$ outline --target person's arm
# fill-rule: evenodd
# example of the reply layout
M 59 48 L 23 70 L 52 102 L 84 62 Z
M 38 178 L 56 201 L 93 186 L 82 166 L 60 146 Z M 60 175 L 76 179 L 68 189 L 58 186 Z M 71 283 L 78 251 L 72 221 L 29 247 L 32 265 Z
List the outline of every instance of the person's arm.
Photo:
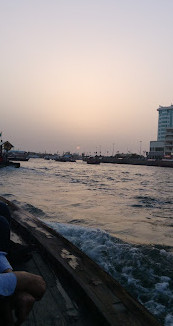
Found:
M 1 281 L 0 287 L 0 295 L 2 295 L 7 296 L 13 294 L 14 290 L 27 292 L 34 296 L 35 299 L 38 300 L 42 297 L 45 291 L 46 287 L 46 286 L 45 282 L 41 276 L 26 272 L 22 271 L 17 272 L 13 272 L 13 270 L 6 257 L 6 253 L 4 252 L 0 252 L 0 270 L 1 280 L 3 279 L 5 281 Z M 3 294 L 3 293 L 7 293 L 8 294 Z M 11 289 L 10 291 L 10 287 L 11 285 Z
M 16 289 L 17 279 L 16 275 L 12 272 L 12 268 L 8 261 L 6 257 L 6 253 L 4 252 L 0 252 L 0 295 L 5 297 L 10 296 L 14 293 L 15 289 Z
M 39 275 L 34 274 L 23 271 L 16 271 L 12 273 L 14 273 L 17 279 L 16 290 L 16 292 L 26 292 L 33 296 L 35 299 L 36 300 L 40 300 L 44 294 L 46 289 L 46 284 L 43 278 Z

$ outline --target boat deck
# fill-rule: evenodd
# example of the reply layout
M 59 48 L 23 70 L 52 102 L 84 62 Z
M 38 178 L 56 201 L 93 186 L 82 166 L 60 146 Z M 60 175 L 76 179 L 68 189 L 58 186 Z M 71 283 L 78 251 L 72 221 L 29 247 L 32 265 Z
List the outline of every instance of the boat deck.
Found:
M 69 325 L 74 326 L 72 325 L 78 326 L 97 325 L 97 322 L 81 302 L 77 302 L 71 290 L 71 294 L 69 290 L 64 288 L 64 284 L 67 284 L 67 281 L 59 278 L 58 277 L 50 266 L 43 259 L 40 253 L 38 251 L 32 253 L 32 258 L 26 262 L 15 266 L 15 270 L 23 270 L 37 274 L 42 276 L 46 283 L 47 287 L 46 292 L 41 301 L 35 303 L 34 306 L 27 319 L 22 325 L 27 326 L 58 326 L 62 325 L 65 326 Z

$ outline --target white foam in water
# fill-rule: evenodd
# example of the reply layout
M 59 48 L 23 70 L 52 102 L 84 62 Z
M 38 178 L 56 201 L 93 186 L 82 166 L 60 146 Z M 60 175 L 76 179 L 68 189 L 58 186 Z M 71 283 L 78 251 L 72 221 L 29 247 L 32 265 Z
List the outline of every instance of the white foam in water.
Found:
M 156 290 L 163 293 L 166 289 L 167 292 L 169 285 L 169 283 L 168 282 L 165 282 L 161 283 L 157 283 L 155 286 Z
M 168 261 L 168 254 L 164 249 L 160 249 L 140 247 L 136 247 L 112 237 L 106 232 L 99 229 L 91 229 L 68 224 L 50 223 L 48 224 L 73 243 L 96 262 L 106 271 L 114 277 L 118 281 L 152 313 L 158 317 L 165 326 L 173 326 L 173 294 L 171 288 L 171 270 L 169 276 L 164 274 L 168 274 L 170 266 L 166 266 L 166 261 Z M 161 262 L 163 256 L 164 261 Z
M 173 326 L 173 315 L 172 314 L 168 314 L 165 319 L 165 326 Z
M 168 326 L 173 326 L 173 315 L 169 314 L 168 314 L 165 319 L 165 324 L 163 325 Z

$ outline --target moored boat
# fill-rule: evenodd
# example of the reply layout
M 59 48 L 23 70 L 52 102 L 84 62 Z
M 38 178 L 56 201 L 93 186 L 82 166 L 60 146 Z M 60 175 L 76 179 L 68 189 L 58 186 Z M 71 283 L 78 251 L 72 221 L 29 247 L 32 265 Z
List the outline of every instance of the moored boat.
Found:
M 166 167 L 173 168 L 173 159 L 158 159 L 160 160 L 156 159 L 148 159 L 147 162 L 147 166 L 151 166 Z
M 9 161 L 28 161 L 29 159 L 27 152 L 21 151 L 11 151 L 9 152 L 7 157 Z
M 100 164 L 100 160 L 98 156 L 97 155 L 95 156 L 91 156 L 88 158 L 87 159 L 87 164 Z

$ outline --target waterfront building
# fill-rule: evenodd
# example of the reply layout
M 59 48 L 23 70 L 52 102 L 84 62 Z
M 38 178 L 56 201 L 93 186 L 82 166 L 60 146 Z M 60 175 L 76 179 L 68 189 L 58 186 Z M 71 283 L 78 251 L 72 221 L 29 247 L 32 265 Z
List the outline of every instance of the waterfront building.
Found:
M 173 106 L 171 103 L 171 106 L 166 107 L 160 106 L 157 110 L 159 115 L 158 118 L 158 126 L 157 141 L 150 141 L 150 151 L 148 157 L 149 158 L 157 159 L 162 158 L 165 156 L 173 156 Z
M 167 132 L 167 128 L 173 128 L 173 106 L 171 103 L 171 106 L 167 107 L 158 106 L 160 107 L 157 110 L 159 114 L 158 121 L 158 133 L 157 140 L 160 141 L 165 141 L 165 137 Z
M 164 155 L 169 157 L 173 157 L 173 128 L 167 128 L 166 131 L 164 146 Z

